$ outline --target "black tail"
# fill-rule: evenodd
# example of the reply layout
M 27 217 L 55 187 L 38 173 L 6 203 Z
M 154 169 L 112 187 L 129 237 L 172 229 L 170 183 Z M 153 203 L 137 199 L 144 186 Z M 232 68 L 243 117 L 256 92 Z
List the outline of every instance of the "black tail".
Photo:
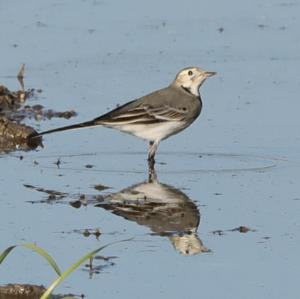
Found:
M 34 134 L 28 136 L 29 139 L 37 138 L 42 136 L 43 135 L 49 134 L 51 133 L 64 131 L 76 129 L 83 128 L 92 127 L 100 124 L 98 123 L 93 120 L 91 121 L 89 121 L 77 124 L 66 126 L 50 130 L 38 133 L 34 133 Z

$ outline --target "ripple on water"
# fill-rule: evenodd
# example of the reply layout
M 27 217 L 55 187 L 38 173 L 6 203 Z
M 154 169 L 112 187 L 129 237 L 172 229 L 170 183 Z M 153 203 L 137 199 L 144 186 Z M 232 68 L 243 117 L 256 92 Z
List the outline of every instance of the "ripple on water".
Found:
M 260 172 L 269 171 L 282 166 L 286 165 L 289 161 L 281 158 L 248 154 L 230 153 L 208 153 L 174 152 L 162 152 L 158 154 L 156 166 L 157 170 L 161 173 L 169 173 L 180 174 L 214 172 L 218 173 L 233 172 Z M 138 173 L 144 173 L 146 168 L 146 153 L 142 152 L 99 152 L 97 153 L 86 153 L 80 154 L 58 155 L 62 160 L 66 161 L 65 165 L 61 165 L 61 169 L 70 170 L 76 170 L 98 172 Z M 86 163 L 90 163 L 94 167 L 84 168 L 79 168 L 75 160 L 80 160 L 83 156 Z M 40 167 L 51 168 L 55 168 L 55 165 L 46 165 L 42 162 Z M 52 156 L 41 156 L 38 158 L 58 158 L 54 155 Z M 142 155 L 143 160 L 140 159 Z

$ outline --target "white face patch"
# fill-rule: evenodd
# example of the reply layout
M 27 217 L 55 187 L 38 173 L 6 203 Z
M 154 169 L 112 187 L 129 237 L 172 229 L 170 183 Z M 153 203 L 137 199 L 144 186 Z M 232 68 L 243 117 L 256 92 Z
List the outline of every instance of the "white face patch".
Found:
M 200 87 L 206 79 L 208 76 L 209 78 L 208 72 L 205 71 L 199 68 L 193 67 L 189 68 L 187 68 L 183 70 L 178 73 L 173 84 L 174 84 L 185 89 L 185 90 L 198 97 L 199 95 L 199 89 Z

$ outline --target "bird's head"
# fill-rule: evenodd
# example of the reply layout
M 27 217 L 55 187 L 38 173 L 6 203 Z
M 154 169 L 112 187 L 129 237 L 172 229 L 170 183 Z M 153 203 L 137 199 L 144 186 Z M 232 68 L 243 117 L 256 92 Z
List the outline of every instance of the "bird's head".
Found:
M 186 255 L 184 256 L 189 256 L 198 254 L 211 252 L 211 250 L 205 247 L 202 242 L 199 238 L 195 231 L 190 233 L 186 233 L 182 235 L 178 235 L 170 236 L 169 238 L 173 245 L 176 250 L 181 254 Z
M 208 77 L 214 76 L 217 72 L 213 72 L 205 71 L 197 67 L 189 67 L 180 71 L 177 75 L 175 79 L 172 84 L 178 87 L 180 87 L 184 89 L 188 92 L 196 96 L 199 96 L 199 88 Z

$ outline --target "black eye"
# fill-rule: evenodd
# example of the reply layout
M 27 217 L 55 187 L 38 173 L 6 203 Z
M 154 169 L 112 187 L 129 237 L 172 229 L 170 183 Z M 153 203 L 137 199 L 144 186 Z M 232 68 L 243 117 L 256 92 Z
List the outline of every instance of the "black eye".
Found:
M 188 73 L 189 76 L 192 76 L 193 75 L 193 71 L 189 70 Z

